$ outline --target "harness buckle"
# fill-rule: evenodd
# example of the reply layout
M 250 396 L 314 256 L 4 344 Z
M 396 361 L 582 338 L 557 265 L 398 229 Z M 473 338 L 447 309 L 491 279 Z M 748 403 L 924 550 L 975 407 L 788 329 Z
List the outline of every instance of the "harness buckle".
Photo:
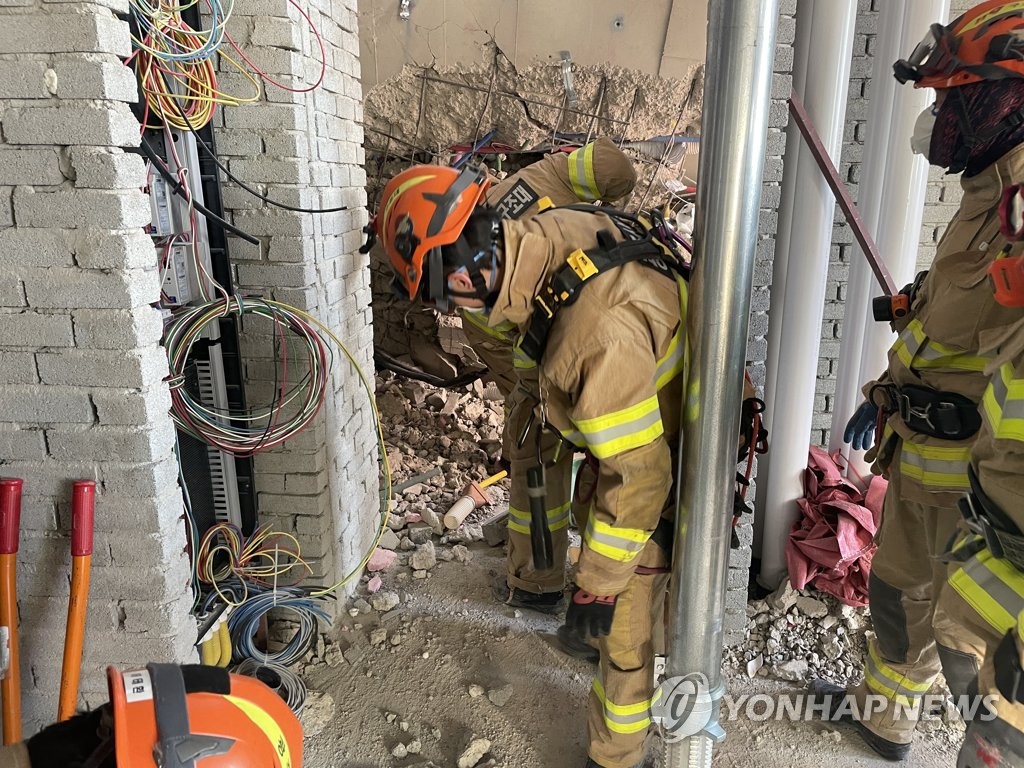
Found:
M 933 403 L 927 403 L 922 407 L 913 406 L 909 396 L 897 390 L 896 398 L 897 411 L 904 422 L 910 424 L 911 419 L 917 419 L 922 421 L 933 429 L 937 429 L 935 424 L 931 421 L 931 412 Z

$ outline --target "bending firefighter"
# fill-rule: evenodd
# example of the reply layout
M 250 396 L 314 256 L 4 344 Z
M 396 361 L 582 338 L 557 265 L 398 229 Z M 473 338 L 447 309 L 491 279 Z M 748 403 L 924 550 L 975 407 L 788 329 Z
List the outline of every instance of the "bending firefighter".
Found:
M 944 27 L 936 23 L 909 59 L 893 66 L 900 82 L 912 80 L 917 88 L 936 88 L 936 104 L 920 116 L 911 146 L 935 165 L 962 174 L 963 200 L 938 247 L 933 267 L 903 291 L 911 312 L 893 323 L 899 335 L 890 352 L 887 372 L 863 388 L 867 399 L 848 424 L 845 437 L 856 448 L 869 448 L 876 421 L 884 425 L 879 442 L 866 456 L 874 461 L 873 470 L 890 477 L 870 580 L 870 610 L 876 635 L 869 640 L 863 683 L 852 691 L 862 713 L 869 695 L 885 699 L 886 708 L 857 723 L 862 736 L 883 757 L 900 760 L 908 755 L 916 723 L 913 710 L 941 669 L 954 695 L 966 694 L 974 681 L 984 643 L 978 637 L 983 628 L 943 608 L 948 591 L 946 552 L 960 520 L 957 503 L 970 488 L 968 460 L 982 422 L 978 410 L 994 360 L 989 347 L 1019 313 L 995 302 L 987 273 L 1008 241 L 1001 236 L 997 202 L 1005 184 L 1024 177 L 1024 36 L 1024 21 L 1020 3 L 985 2 Z M 842 690 L 817 680 L 811 687 L 819 693 L 838 693 Z M 833 698 L 835 712 L 841 697 Z
M 109 702 L 98 709 L 49 726 L 25 742 L 0 748 L 0 765 L 4 768 L 217 768 L 302 768 L 302 728 L 282 698 L 257 679 L 232 674 L 218 667 L 151 664 L 142 670 L 121 672 L 112 667 L 107 670 Z
M 515 348 L 519 330 L 510 320 L 491 324 L 486 313 L 477 308 L 461 307 L 462 325 L 469 344 L 488 367 L 490 375 L 506 400 L 506 414 L 502 444 L 503 459 L 509 463 L 511 482 L 508 534 L 507 587 L 501 599 L 511 605 L 555 614 L 564 609 L 565 562 L 570 514 L 572 449 L 558 449 L 559 442 L 552 434 L 541 434 L 539 450 L 547 465 L 545 512 L 552 542 L 551 565 L 534 565 L 531 549 L 528 469 L 535 464 L 539 449 L 534 433 L 526 437 L 539 398 L 537 365 Z M 476 204 L 492 207 L 501 217 L 524 221 L 553 206 L 618 199 L 632 192 L 637 176 L 629 159 L 606 137 L 568 153 L 551 154 L 491 187 L 481 183 Z M 423 165 L 400 173 L 385 187 L 381 211 L 391 223 L 412 212 L 427 189 L 452 183 L 460 176 L 456 170 Z M 415 196 L 395 197 L 395 192 L 416 180 L 421 184 Z M 448 311 L 448 300 L 443 296 L 432 299 L 440 310 Z M 425 242 L 439 237 L 426 231 L 411 233 Z M 586 654 L 590 649 L 584 646 L 579 652 Z M 424 175 L 437 178 L 424 182 Z
M 630 768 L 642 760 L 653 687 L 652 617 L 663 603 L 670 557 L 665 547 L 671 540 L 673 451 L 677 438 L 684 375 L 686 283 L 675 270 L 675 255 L 654 240 L 639 220 L 610 210 L 555 208 L 523 221 L 503 219 L 499 211 L 479 206 L 489 182 L 477 171 L 421 167 L 402 173 L 402 184 L 392 183 L 375 223 L 400 285 L 411 299 L 421 295 L 442 305 L 447 301 L 487 316 L 487 328 L 517 328 L 520 353 L 535 362 L 540 398 L 520 436 L 522 445 L 534 445 L 534 464 L 544 466 L 549 494 L 557 454 L 585 448 L 599 463 L 595 494 L 583 535 L 583 549 L 566 621 L 585 637 L 599 637 L 600 668 L 590 696 L 588 719 L 589 767 Z M 547 441 L 560 446 L 553 459 L 543 454 Z

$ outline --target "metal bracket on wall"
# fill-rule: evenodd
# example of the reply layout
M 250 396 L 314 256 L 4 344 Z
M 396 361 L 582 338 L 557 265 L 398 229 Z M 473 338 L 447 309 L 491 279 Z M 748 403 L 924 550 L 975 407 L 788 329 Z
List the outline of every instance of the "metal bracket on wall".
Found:
M 575 109 L 578 105 L 578 97 L 573 85 L 572 62 L 571 52 L 567 50 L 560 51 L 562 73 L 567 103 L 570 108 Z
M 400 0 L 399 15 L 400 20 L 409 20 L 411 15 L 411 0 Z

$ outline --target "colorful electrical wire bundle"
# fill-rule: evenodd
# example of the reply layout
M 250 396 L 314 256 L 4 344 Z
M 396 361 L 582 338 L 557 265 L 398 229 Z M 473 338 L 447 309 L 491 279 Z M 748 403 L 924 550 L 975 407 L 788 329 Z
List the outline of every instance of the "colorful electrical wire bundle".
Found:
M 231 670 L 233 673 L 253 677 L 260 680 L 279 694 L 296 716 L 301 715 L 307 695 L 307 689 L 305 683 L 298 675 L 282 665 L 260 661 L 253 659 L 246 659 Z
M 199 582 L 212 586 L 224 602 L 231 605 L 233 601 L 220 590 L 218 584 L 228 579 L 237 579 L 247 591 L 249 584 L 264 588 L 295 586 L 312 573 L 312 569 L 301 556 L 299 543 L 291 534 L 273 531 L 268 524 L 262 525 L 249 537 L 244 537 L 238 527 L 229 523 L 217 523 L 204 534 L 196 555 L 196 569 Z
M 198 439 L 234 455 L 249 456 L 280 444 L 307 428 L 322 408 L 326 397 L 328 373 L 332 363 L 332 354 L 317 330 L 307 321 L 308 315 L 269 299 L 226 295 L 217 300 L 196 306 L 183 307 L 174 315 L 165 330 L 164 343 L 168 356 L 173 419 L 178 426 Z M 270 320 L 274 326 L 274 401 L 268 405 L 241 412 L 225 412 L 205 405 L 186 388 L 186 371 L 194 345 L 201 340 L 207 326 L 233 314 L 240 323 L 252 316 Z M 287 331 L 298 340 L 305 354 L 289 361 Z M 288 380 L 297 365 L 302 369 L 297 382 Z
M 238 659 L 250 658 L 260 662 L 288 666 L 300 660 L 315 644 L 319 629 L 318 620 L 330 625 L 331 618 L 320 602 L 299 588 L 283 588 L 250 597 L 234 609 L 227 621 L 235 654 Z M 287 612 L 299 624 L 295 634 L 280 651 L 271 652 L 256 647 L 255 638 L 260 629 L 262 618 L 271 610 Z

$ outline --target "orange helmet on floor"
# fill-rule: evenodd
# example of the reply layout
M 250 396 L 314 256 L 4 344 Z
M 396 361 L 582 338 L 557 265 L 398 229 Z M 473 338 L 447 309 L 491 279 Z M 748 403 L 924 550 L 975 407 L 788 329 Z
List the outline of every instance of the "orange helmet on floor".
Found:
M 302 768 L 302 729 L 296 717 L 282 699 L 262 682 L 253 678 L 230 674 L 224 669 L 199 665 L 149 664 L 145 670 L 121 672 L 111 666 L 107 672 L 113 720 L 116 765 L 134 768 Z
M 1024 77 L 1024 2 L 1008 2 L 1004 0 L 988 0 L 969 10 L 948 25 L 933 24 L 924 40 L 916 48 L 909 59 L 901 59 L 894 64 L 895 77 L 902 83 L 913 81 L 918 88 L 930 87 L 940 89 L 957 87 L 981 81 Z
M 438 301 L 444 293 L 444 277 L 440 250 L 442 246 L 451 245 L 458 239 L 470 215 L 481 202 L 491 183 L 484 171 L 476 168 L 456 169 L 442 166 L 416 165 L 401 172 L 391 179 L 385 187 L 372 229 L 381 242 L 395 274 L 396 285 L 412 302 L 420 292 L 424 276 L 429 275 L 429 284 L 425 286 L 428 297 Z

